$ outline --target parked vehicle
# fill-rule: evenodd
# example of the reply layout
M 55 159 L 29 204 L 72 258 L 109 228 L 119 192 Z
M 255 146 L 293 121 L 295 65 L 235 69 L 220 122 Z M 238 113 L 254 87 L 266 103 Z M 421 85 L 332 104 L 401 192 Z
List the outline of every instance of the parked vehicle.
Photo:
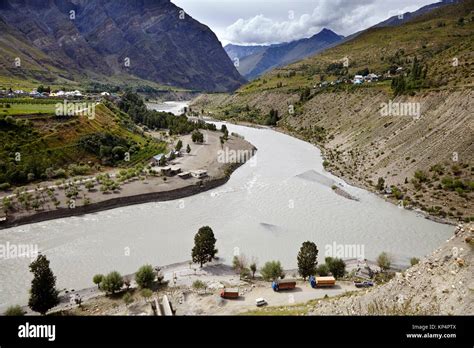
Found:
M 220 294 L 221 297 L 227 299 L 234 299 L 239 297 L 239 289 L 237 288 L 230 288 L 228 289 L 223 289 Z
M 336 284 L 336 280 L 334 277 L 330 276 L 322 277 L 318 277 L 310 276 L 309 281 L 311 285 L 312 288 L 329 287 L 331 287 L 335 285 Z
M 296 281 L 294 280 L 289 279 L 287 280 L 276 280 L 272 282 L 272 289 L 277 292 L 281 290 L 290 290 L 295 288 L 296 286 Z
M 365 288 L 374 286 L 374 283 L 371 281 L 369 281 L 357 282 L 355 280 L 354 285 L 358 288 Z
M 265 299 L 261 298 L 257 298 L 256 301 L 256 306 L 259 307 L 267 305 L 267 301 Z

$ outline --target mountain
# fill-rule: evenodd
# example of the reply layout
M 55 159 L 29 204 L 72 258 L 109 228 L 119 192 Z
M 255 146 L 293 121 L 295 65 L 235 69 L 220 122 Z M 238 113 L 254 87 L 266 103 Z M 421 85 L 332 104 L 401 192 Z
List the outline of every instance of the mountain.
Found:
M 225 49 L 227 53 L 232 59 L 239 58 L 237 70 L 248 79 L 253 79 L 274 68 L 278 67 L 303 59 L 319 52 L 341 41 L 344 37 L 339 35 L 328 29 L 324 29 L 312 37 L 285 43 L 266 46 L 247 46 L 227 45 Z
M 99 81 L 122 82 L 132 80 L 140 80 L 160 85 L 207 91 L 228 91 L 236 89 L 245 81 L 239 74 L 228 57 L 214 33 L 206 26 L 196 21 L 168 0 L 105 0 L 99 1 L 77 0 L 0 0 L 0 28 L 2 32 L 0 43 L 2 54 L 0 61 L 0 80 L 33 81 L 52 83 Z M 15 67 L 15 58 L 20 58 L 21 67 Z
M 239 60 L 243 58 L 254 54 L 259 53 L 265 50 L 270 46 L 266 45 L 258 45 L 244 46 L 231 44 L 227 44 L 224 48 L 226 52 L 233 61 L 236 58 L 240 59 Z
M 442 1 L 431 4 L 424 6 L 417 10 L 413 12 L 406 12 L 402 14 L 390 17 L 390 18 L 373 26 L 372 28 L 381 27 L 397 26 L 407 22 L 417 17 L 439 8 L 449 5 L 455 4 L 460 2 L 460 0 L 442 0 Z

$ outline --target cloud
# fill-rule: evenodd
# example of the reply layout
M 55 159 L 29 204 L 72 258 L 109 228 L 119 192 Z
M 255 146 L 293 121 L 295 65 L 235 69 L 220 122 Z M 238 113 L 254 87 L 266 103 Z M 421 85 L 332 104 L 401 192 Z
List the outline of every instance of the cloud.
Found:
M 433 2 L 429 0 L 400 0 L 387 2 L 378 0 L 321 0 L 314 3 L 314 9 L 304 14 L 297 16 L 289 9 L 287 18 L 283 19 L 270 18 L 263 14 L 258 14 L 246 19 L 240 18 L 226 28 L 222 34 L 224 40 L 238 44 L 266 44 L 286 42 L 312 36 L 324 28 L 328 28 L 339 34 L 348 35 L 376 24 L 394 15 L 418 9 L 420 6 Z

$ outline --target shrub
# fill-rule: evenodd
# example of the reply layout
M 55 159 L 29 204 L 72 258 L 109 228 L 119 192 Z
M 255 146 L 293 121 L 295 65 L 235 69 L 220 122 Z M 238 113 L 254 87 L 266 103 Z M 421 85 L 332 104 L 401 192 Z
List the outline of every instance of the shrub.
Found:
M 8 190 L 10 188 L 10 184 L 8 183 L 1 183 L 0 186 L 0 190 Z
M 284 277 L 284 274 L 280 261 L 268 261 L 270 262 L 266 262 L 260 271 L 264 280 L 268 281 L 273 280 L 275 280 L 281 277 Z
M 15 306 L 11 306 L 7 308 L 7 309 L 4 313 L 5 316 L 24 316 L 25 313 L 21 307 L 22 306 L 16 305 Z
M 207 286 L 206 285 L 203 281 L 197 280 L 193 282 L 192 286 L 193 288 L 198 290 L 201 289 L 205 289 Z
M 145 265 L 141 267 L 140 268 L 135 275 L 135 279 L 138 285 L 142 288 L 150 288 L 152 285 L 155 279 L 155 273 L 152 266 L 150 265 Z
M 316 274 L 318 274 L 320 276 L 327 276 L 330 272 L 329 267 L 325 264 L 320 264 L 316 269 Z
M 326 257 L 325 261 L 327 266 L 329 270 L 333 275 L 336 279 L 344 276 L 346 271 L 346 265 L 344 261 L 342 259 L 338 258 Z
M 93 283 L 97 285 L 98 287 L 99 288 L 100 288 L 100 284 L 102 281 L 104 277 L 102 274 L 98 274 L 94 275 L 93 279 Z
M 100 289 L 106 292 L 114 293 L 117 291 L 121 290 L 121 289 L 123 285 L 123 279 L 119 272 L 114 271 L 109 273 L 109 274 L 105 276 L 100 284 Z
M 146 299 L 150 298 L 153 294 L 152 290 L 148 289 L 149 288 L 145 288 L 141 290 L 141 295 Z
M 391 257 L 386 252 L 382 252 L 377 258 L 377 263 L 383 272 L 384 271 L 388 270 L 391 266 Z
M 410 263 L 412 267 L 413 266 L 419 263 L 420 260 L 418 258 L 414 257 L 410 259 Z
M 133 299 L 130 293 L 127 292 L 123 297 L 123 299 L 126 305 L 127 305 L 133 302 Z

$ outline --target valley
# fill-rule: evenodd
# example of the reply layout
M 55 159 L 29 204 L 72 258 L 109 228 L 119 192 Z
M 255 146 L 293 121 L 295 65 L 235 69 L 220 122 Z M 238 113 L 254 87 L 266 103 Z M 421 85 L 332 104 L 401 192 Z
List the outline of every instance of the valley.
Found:
M 411 13 L 378 12 L 383 22 L 354 26 L 357 10 L 349 18 L 317 18 L 321 6 L 295 20 L 275 22 L 261 15 L 248 19 L 239 18 L 225 30 L 211 18 L 213 25 L 200 23 L 175 1 L 0 0 L 0 280 L 0 311 L 8 315 L 86 316 L 235 315 L 253 316 L 466 315 L 473 314 L 474 157 L 474 0 L 446 1 L 425 5 Z M 293 41 L 274 40 L 276 33 L 286 30 Z M 361 29 L 340 36 L 342 24 Z M 32 246 L 34 254 L 16 252 Z M 45 278 L 40 283 L 36 266 Z

